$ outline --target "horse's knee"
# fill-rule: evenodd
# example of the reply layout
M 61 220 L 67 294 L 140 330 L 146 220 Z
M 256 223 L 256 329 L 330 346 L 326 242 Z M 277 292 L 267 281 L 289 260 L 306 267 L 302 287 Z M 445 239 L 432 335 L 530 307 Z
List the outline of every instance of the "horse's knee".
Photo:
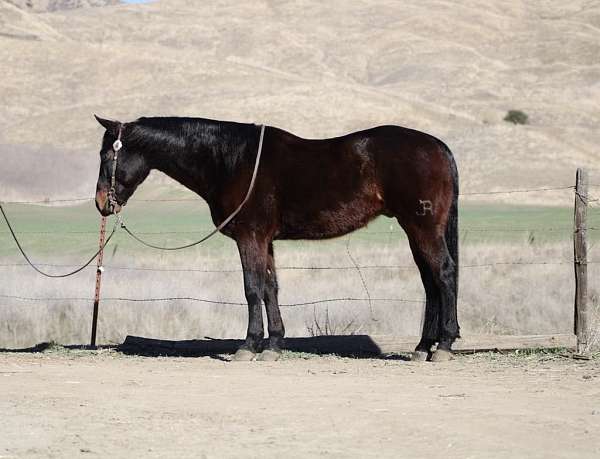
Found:
M 249 305 L 254 305 L 256 304 L 260 305 L 262 298 L 262 293 L 261 295 L 258 289 L 248 289 L 250 290 L 246 290 L 245 295 L 246 300 Z

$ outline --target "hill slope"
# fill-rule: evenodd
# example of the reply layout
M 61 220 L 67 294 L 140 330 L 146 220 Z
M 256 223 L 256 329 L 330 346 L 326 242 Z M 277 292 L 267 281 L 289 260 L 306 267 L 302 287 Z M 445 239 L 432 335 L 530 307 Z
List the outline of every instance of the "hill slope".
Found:
M 43 150 L 51 150 L 57 163 L 76 164 L 77 176 L 67 188 L 54 186 L 65 179 L 60 175 L 49 178 L 35 167 L 28 169 L 36 183 L 49 179 L 48 188 L 68 196 L 94 189 L 101 128 L 93 121 L 92 112 L 125 120 L 154 115 L 185 115 L 273 124 L 307 137 L 331 136 L 379 124 L 399 124 L 430 132 L 447 142 L 458 158 L 463 191 L 572 185 L 575 166 L 597 164 L 600 157 L 600 4 L 578 0 L 565 5 L 556 2 L 428 1 L 302 1 L 284 0 L 195 2 L 190 0 L 165 0 L 145 5 L 122 5 L 38 13 L 15 7 L 13 1 L 0 3 L 0 58 L 6 73 L 0 81 L 0 154 L 7 155 L 27 149 L 20 166 L 36 163 Z M 531 117 L 529 126 L 512 126 L 502 120 L 508 109 L 521 109 Z M 39 197 L 26 183 L 8 185 L 3 176 L 3 195 Z M 555 201 L 558 195 L 546 194 L 538 199 Z

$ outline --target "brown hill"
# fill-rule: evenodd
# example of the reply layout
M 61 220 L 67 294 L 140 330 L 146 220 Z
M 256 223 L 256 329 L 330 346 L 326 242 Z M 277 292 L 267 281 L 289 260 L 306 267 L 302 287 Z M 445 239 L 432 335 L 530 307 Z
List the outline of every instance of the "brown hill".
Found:
M 0 142 L 2 155 L 16 154 L 26 144 L 31 174 L 39 183 L 47 178 L 47 170 L 35 167 L 43 145 L 53 150 L 57 166 L 77 163 L 75 183 L 58 194 L 90 194 L 94 187 L 101 130 L 91 113 L 128 120 L 141 116 L 184 115 L 274 124 L 306 137 L 332 136 L 378 124 L 394 123 L 427 131 L 445 140 L 458 157 L 463 191 L 572 185 L 575 166 L 596 164 L 600 158 L 600 3 L 577 0 L 564 5 L 558 2 L 426 1 L 332 1 L 328 2 L 284 0 L 195 2 L 190 0 L 164 0 L 149 4 L 70 9 L 41 14 L 15 7 L 15 1 L 0 3 L 0 53 L 4 74 L 0 82 Z M 40 197 L 25 180 L 6 185 L 10 171 L 2 169 L 2 196 Z M 512 125 L 502 120 L 509 109 L 521 109 L 529 115 L 530 125 Z M 526 199 L 555 203 L 558 195 L 546 194 Z M 62 183 L 60 172 L 52 180 Z M 46 1 L 39 4 L 75 3 Z
M 19 8 L 26 10 L 37 12 L 42 12 L 55 11 L 78 8 L 92 6 L 100 6 L 115 5 L 121 3 L 120 0 L 5 0 L 9 3 Z

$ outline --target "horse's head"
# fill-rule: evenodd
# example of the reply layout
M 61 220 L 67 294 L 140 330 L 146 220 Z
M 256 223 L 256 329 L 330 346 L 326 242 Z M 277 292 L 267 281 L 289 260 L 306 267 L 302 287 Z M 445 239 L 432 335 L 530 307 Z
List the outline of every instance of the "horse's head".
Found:
M 137 188 L 149 174 L 150 168 L 141 152 L 132 143 L 127 140 L 127 125 L 118 121 L 103 119 L 96 116 L 97 121 L 106 129 L 100 152 L 100 167 L 96 193 L 96 207 L 103 216 L 107 216 L 113 213 L 118 213 Z M 118 138 L 121 142 L 121 147 L 117 152 L 117 160 L 115 169 L 115 150 L 114 145 Z

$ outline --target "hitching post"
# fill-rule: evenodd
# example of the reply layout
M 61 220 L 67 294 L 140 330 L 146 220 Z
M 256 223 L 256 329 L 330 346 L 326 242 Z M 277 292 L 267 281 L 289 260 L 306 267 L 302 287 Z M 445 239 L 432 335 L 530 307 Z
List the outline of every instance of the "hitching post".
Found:
M 98 312 L 100 297 L 101 278 L 103 270 L 103 250 L 105 242 L 106 216 L 101 217 L 100 231 L 99 246 L 100 250 L 98 254 L 97 263 L 95 290 L 93 309 L 91 336 L 90 345 L 92 348 L 96 346 L 96 337 Z
M 586 169 L 578 168 L 576 176 L 574 223 L 574 254 L 575 288 L 574 331 L 577 337 L 577 355 L 583 357 L 589 353 L 589 338 L 587 284 L 587 224 L 586 219 L 587 215 L 588 195 L 588 175 Z

